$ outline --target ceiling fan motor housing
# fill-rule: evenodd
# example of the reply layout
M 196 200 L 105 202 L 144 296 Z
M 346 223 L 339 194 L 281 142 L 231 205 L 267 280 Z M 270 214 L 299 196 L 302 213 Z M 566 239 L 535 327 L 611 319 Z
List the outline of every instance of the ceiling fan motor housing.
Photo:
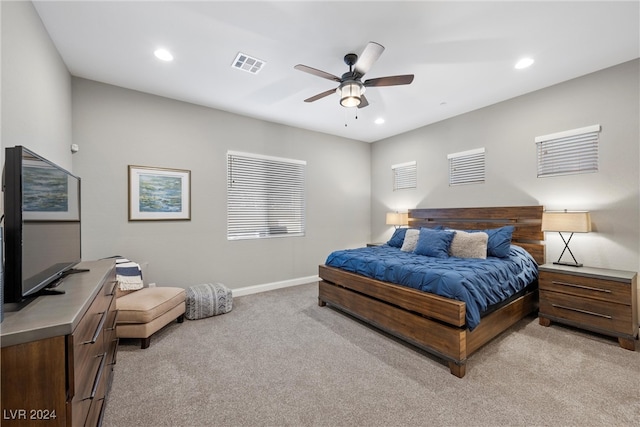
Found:
M 344 60 L 345 64 L 349 66 L 350 68 L 357 62 L 358 56 L 358 55 L 353 53 L 349 53 L 344 56 Z

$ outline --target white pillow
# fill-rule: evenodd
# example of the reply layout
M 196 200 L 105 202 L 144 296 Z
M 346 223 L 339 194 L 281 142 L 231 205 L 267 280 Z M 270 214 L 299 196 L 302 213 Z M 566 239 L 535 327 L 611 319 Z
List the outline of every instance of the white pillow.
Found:
M 418 229 L 408 229 L 406 232 L 403 244 L 401 248 L 402 251 L 410 252 L 414 251 L 417 244 L 420 232 Z
M 449 248 L 449 255 L 454 257 L 463 258 L 475 258 L 486 259 L 487 255 L 487 250 L 488 234 L 484 232 L 475 232 L 471 233 L 459 230 L 455 230 L 456 232 Z

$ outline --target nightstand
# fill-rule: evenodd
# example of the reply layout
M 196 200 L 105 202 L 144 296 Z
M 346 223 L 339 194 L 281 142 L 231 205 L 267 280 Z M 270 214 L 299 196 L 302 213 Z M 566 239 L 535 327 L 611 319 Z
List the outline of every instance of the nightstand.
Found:
M 552 321 L 565 324 L 618 338 L 620 346 L 629 350 L 635 351 L 635 339 L 638 335 L 637 292 L 637 273 L 633 272 L 587 267 L 574 267 L 551 264 L 546 264 L 539 267 L 539 323 L 544 326 L 549 326 Z

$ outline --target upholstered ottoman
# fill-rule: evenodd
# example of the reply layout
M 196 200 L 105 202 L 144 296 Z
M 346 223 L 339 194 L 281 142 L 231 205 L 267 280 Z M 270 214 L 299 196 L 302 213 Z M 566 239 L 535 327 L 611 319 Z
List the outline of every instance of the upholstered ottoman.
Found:
M 123 291 L 117 290 L 116 308 L 118 311 L 116 333 L 118 338 L 141 338 L 141 349 L 149 348 L 151 336 L 156 332 L 174 320 L 181 324 L 184 318 L 185 306 L 185 289 L 177 287 L 153 287 L 132 291 Z
M 212 284 L 202 284 L 192 286 L 186 289 L 186 299 L 185 297 L 186 306 L 185 317 L 190 320 L 194 320 L 209 317 L 216 315 L 227 313 L 232 310 L 232 291 L 222 284 L 218 283 Z

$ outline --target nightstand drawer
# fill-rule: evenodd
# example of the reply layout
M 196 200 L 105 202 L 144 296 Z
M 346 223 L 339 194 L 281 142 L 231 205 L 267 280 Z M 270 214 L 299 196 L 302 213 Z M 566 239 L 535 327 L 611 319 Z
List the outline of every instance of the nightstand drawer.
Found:
M 599 331 L 630 336 L 635 334 L 634 329 L 632 307 L 600 300 L 562 293 L 552 292 L 540 289 L 540 295 L 539 308 L 540 316 L 549 316 L 550 318 L 561 319 L 580 327 L 589 328 Z
M 545 290 L 604 301 L 628 305 L 631 305 L 631 286 L 627 283 L 566 274 L 540 271 L 539 280 L 539 289 Z

